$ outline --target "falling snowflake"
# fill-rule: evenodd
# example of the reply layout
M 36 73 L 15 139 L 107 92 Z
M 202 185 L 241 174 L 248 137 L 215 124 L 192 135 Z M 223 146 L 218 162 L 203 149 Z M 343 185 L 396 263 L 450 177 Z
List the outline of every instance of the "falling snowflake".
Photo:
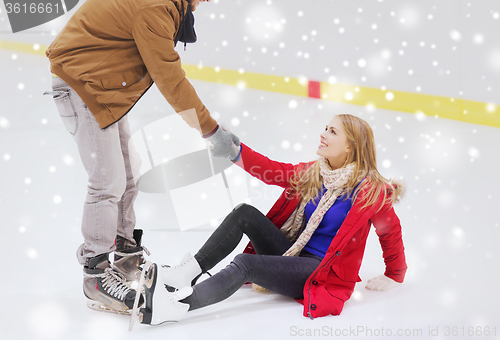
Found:
M 456 30 L 452 30 L 450 33 L 450 35 L 451 39 L 457 42 L 461 41 L 462 37 L 461 33 L 460 32 Z
M 475 159 L 479 158 L 480 154 L 479 150 L 474 147 L 469 147 L 467 151 L 468 155 L 473 159 Z
M 487 112 L 492 113 L 494 113 L 496 111 L 497 107 L 494 103 L 488 103 L 486 106 L 486 108 Z
M 34 259 L 33 260 L 38 258 L 38 253 L 35 249 L 31 248 L 29 248 L 26 250 L 26 254 L 30 259 Z
M 417 111 L 415 116 L 418 121 L 423 122 L 427 119 L 427 118 L 424 112 L 420 111 Z
M 331 84 L 335 84 L 337 82 L 337 78 L 333 76 L 330 76 L 328 79 L 328 83 Z
M 298 143 L 295 143 L 293 147 L 294 150 L 298 152 L 300 152 L 303 148 L 302 144 Z
M 479 33 L 474 35 L 473 40 L 475 44 L 480 45 L 484 43 L 485 39 L 483 35 Z
M 238 126 L 240 124 L 240 120 L 237 118 L 232 118 L 231 121 L 231 125 L 234 126 Z
M 73 157 L 69 155 L 65 154 L 67 155 L 63 155 L 62 159 L 63 163 L 67 165 L 67 166 L 71 166 L 74 165 L 75 162 Z
M 4 117 L 0 117 L 0 127 L 6 129 L 10 126 L 10 123 L 8 119 Z
M 464 232 L 463 231 L 460 227 L 456 226 L 457 227 L 454 227 L 452 232 L 455 237 L 458 238 L 462 238 L 464 236 Z

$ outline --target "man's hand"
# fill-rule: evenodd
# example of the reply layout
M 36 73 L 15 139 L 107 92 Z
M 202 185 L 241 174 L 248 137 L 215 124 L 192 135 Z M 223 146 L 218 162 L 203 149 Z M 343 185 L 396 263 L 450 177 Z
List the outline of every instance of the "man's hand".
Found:
M 240 141 L 238 137 L 232 133 L 228 131 L 219 125 L 214 133 L 208 137 L 205 137 L 214 145 L 211 148 L 212 155 L 216 157 L 229 157 L 230 160 L 234 160 L 239 154 Z

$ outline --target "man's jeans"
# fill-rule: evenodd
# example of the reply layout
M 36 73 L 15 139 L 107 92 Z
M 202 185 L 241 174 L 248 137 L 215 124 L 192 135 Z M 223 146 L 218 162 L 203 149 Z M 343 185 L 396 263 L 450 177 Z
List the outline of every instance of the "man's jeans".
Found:
M 88 190 L 83 210 L 82 225 L 82 232 L 85 242 L 77 249 L 77 256 L 79 263 L 86 266 L 89 258 L 105 253 L 111 253 L 115 248 L 115 239 L 117 235 L 121 236 L 135 244 L 133 233 L 136 221 L 133 206 L 137 194 L 136 179 L 134 175 L 139 175 L 140 160 L 133 146 L 128 144 L 131 136 L 127 116 L 107 128 L 101 129 L 93 115 L 75 91 L 66 84 L 61 78 L 53 77 L 52 92 L 57 108 L 67 130 L 73 137 L 78 147 L 80 157 L 88 174 Z
M 252 282 L 279 294 L 295 298 L 303 298 L 303 291 L 306 281 L 318 266 L 322 259 L 303 250 L 298 257 L 281 256 L 293 244 L 286 237 L 270 220 L 254 207 L 246 204 L 242 204 L 234 209 L 224 220 L 194 257 L 198 262 L 204 274 L 234 250 L 244 234 L 248 236 L 257 254 L 240 254 L 224 269 L 193 287 L 193 294 L 182 301 L 190 305 L 190 311 L 222 301 L 232 295 L 246 282 Z

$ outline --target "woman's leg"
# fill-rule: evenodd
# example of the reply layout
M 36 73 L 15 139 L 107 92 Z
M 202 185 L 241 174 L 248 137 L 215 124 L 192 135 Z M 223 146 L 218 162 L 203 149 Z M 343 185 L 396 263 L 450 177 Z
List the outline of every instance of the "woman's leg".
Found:
M 282 255 L 292 244 L 270 220 L 257 209 L 247 204 L 242 204 L 234 209 L 214 232 L 194 257 L 200 265 L 203 273 L 207 272 L 234 250 L 239 243 L 243 235 L 246 234 L 252 243 L 257 254 L 274 255 Z
M 241 286 L 247 282 L 252 282 L 279 294 L 295 298 L 302 298 L 304 286 L 307 280 L 321 262 L 321 259 L 317 257 L 293 257 L 273 255 L 239 254 L 235 258 L 227 267 L 211 277 L 193 287 L 193 293 L 181 302 L 189 304 L 190 306 L 189 310 L 193 310 L 217 303 L 227 298 L 237 291 Z
M 193 287 L 193 294 L 181 301 L 190 305 L 190 311 L 219 302 L 227 298 L 237 291 L 245 282 L 252 282 L 280 294 L 294 298 L 303 298 L 303 288 L 307 280 L 322 260 L 317 257 L 289 257 L 281 256 L 292 244 L 267 217 L 255 208 L 247 204 L 243 204 L 233 210 L 226 218 L 198 252 L 195 257 L 203 272 L 208 271 L 235 249 L 244 234 L 249 237 L 257 254 L 240 254 L 223 270 Z

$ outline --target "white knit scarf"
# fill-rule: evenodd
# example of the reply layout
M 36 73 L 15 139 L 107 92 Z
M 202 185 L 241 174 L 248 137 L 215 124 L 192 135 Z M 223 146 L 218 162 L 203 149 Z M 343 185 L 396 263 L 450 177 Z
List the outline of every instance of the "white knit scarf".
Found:
M 339 169 L 332 170 L 326 158 L 323 157 L 319 159 L 320 165 L 320 172 L 323 178 L 323 183 L 327 190 L 321 199 L 303 231 L 294 243 L 282 256 L 297 256 L 308 242 L 319 225 L 328 209 L 333 205 L 337 198 L 342 192 L 349 179 L 353 174 L 355 163 L 351 163 Z M 287 235 L 288 238 L 292 240 L 296 237 L 302 225 L 306 205 L 310 202 L 303 201 L 299 207 L 293 224 Z

